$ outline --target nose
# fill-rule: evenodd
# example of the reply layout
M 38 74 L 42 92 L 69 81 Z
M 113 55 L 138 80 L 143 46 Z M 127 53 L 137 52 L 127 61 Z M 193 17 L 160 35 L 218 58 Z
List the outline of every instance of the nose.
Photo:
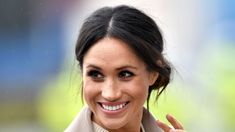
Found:
M 108 80 L 106 80 L 106 84 L 105 82 L 103 89 L 102 87 L 102 97 L 108 101 L 115 101 L 121 98 L 122 94 L 121 89 L 119 87 L 117 82 L 116 82 L 112 79 Z

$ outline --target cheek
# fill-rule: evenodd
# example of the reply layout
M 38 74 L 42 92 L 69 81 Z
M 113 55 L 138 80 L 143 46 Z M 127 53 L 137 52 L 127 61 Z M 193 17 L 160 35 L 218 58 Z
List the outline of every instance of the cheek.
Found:
M 92 104 L 92 103 L 95 99 L 98 92 L 98 88 L 97 88 L 98 86 L 97 85 L 93 85 L 93 82 L 89 80 L 84 79 L 83 84 L 83 95 L 87 104 L 90 105 L 88 104 Z
M 130 94 L 137 100 L 142 100 L 143 103 L 147 98 L 148 92 L 148 86 L 149 88 L 147 81 L 146 83 L 145 79 L 141 78 L 137 78 L 131 82 L 128 87 L 129 91 Z

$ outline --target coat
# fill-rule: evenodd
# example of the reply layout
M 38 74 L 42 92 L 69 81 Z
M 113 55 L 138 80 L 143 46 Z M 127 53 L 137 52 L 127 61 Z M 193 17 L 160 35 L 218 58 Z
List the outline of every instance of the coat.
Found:
M 87 106 L 83 108 L 71 123 L 65 131 L 66 132 L 94 132 L 93 127 L 92 121 L 91 120 L 91 116 L 92 112 Z M 149 111 L 144 108 L 142 120 L 142 123 L 145 130 L 145 132 L 162 132 L 162 130 L 157 126 L 156 121 Z

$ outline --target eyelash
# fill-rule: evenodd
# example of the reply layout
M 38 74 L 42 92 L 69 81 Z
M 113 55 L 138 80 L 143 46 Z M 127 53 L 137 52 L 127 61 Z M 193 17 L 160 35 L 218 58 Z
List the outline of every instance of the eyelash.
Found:
M 93 80 L 98 81 L 103 81 L 104 79 L 104 75 L 100 72 L 97 70 L 92 70 L 88 72 L 87 75 L 88 76 L 92 78 Z M 122 71 L 118 73 L 118 77 L 122 80 L 127 80 L 131 79 L 131 76 L 132 78 L 135 74 L 132 72 L 125 70 L 123 71 Z
M 88 72 L 87 75 L 93 79 L 98 81 L 102 81 L 104 79 L 104 75 L 98 71 L 96 70 L 92 70 Z
M 118 78 L 124 79 L 128 79 L 132 77 L 133 75 L 134 77 L 134 73 L 133 73 L 129 71 L 125 70 L 126 71 L 121 71 L 118 76 L 120 77 Z

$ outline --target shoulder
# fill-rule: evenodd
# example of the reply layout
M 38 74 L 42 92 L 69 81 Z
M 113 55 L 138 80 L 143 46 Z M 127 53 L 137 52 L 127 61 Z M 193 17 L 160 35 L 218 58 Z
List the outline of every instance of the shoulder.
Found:
M 142 123 L 144 128 L 146 132 L 162 132 L 162 130 L 157 126 L 156 121 L 156 120 L 153 116 L 148 110 L 144 108 L 143 112 Z
M 89 108 L 87 107 L 82 108 L 81 110 L 71 123 L 69 125 L 64 132 L 77 132 L 82 130 L 88 132 L 93 132 L 93 127 L 91 119 L 91 112 Z

